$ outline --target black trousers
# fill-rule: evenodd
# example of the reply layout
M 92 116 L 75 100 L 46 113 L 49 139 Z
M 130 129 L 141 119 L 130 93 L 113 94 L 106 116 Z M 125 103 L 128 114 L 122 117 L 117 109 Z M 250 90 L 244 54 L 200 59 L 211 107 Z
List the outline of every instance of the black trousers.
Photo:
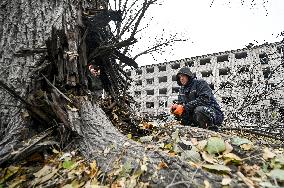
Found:
M 218 126 L 217 126 L 213 124 L 215 116 L 215 113 L 213 109 L 209 107 L 203 106 L 199 106 L 195 108 L 193 112 L 186 112 L 182 118 L 181 117 L 181 122 L 183 125 L 187 125 L 192 126 L 203 128 L 207 128 L 211 130 L 218 131 Z

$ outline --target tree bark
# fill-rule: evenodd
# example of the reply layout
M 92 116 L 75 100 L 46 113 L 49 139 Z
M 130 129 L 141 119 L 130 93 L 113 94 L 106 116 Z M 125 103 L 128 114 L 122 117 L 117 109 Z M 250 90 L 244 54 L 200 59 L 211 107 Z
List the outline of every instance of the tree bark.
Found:
M 82 11 L 81 6 L 77 1 L 64 0 L 46 1 L 32 1 L 2 0 L 0 4 L 0 34 L 1 38 L 0 47 L 0 63 L 1 69 L 0 80 L 15 91 L 21 98 L 25 99 L 28 105 L 34 105 L 40 112 L 50 112 L 47 117 L 51 120 L 44 125 L 32 119 L 39 116 L 29 111 L 27 116 L 27 106 L 7 92 L 8 91 L 0 87 L 0 132 L 0 159 L 15 150 L 20 142 L 34 135 L 33 128 L 40 132 L 46 129 L 44 126 L 50 127 L 52 123 L 58 128 L 66 128 L 75 133 L 74 142 L 84 156 L 90 160 L 96 160 L 103 171 L 108 172 L 114 167 L 115 161 L 123 164 L 130 160 L 135 169 L 146 156 L 148 162 L 148 171 L 143 175 L 142 180 L 149 181 L 154 185 L 163 186 L 170 184 L 180 187 L 191 184 L 194 188 L 204 184 L 203 179 L 215 181 L 216 186 L 220 185 L 221 176 L 210 174 L 202 170 L 196 170 L 178 157 L 170 157 L 162 151 L 146 148 L 141 144 L 129 139 L 115 128 L 102 109 L 88 97 L 78 94 L 78 97 L 71 99 L 61 93 L 51 85 L 54 83 L 58 86 L 83 89 L 86 77 L 83 70 L 87 64 L 85 46 L 80 29 L 82 20 L 81 15 Z M 114 74 L 110 75 L 114 69 L 110 64 L 114 62 L 108 62 L 101 60 L 109 71 L 107 76 L 111 77 L 111 83 L 115 83 L 120 77 Z M 160 162 L 164 162 L 169 166 L 154 173 Z M 44 98 L 44 105 L 36 105 L 35 100 Z M 51 83 L 46 81 L 41 74 L 45 74 Z M 81 1 L 84 6 L 88 5 L 87 1 Z M 68 105 L 73 107 L 72 110 L 68 109 Z

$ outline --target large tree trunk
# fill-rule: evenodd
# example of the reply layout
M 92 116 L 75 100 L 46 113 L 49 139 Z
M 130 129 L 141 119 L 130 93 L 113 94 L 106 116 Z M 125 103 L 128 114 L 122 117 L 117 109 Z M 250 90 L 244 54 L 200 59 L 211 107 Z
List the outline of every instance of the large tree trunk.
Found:
M 164 186 L 171 183 L 180 182 L 176 185 L 185 185 L 192 184 L 198 187 L 203 184 L 204 179 L 214 179 L 216 185 L 220 183 L 221 177 L 210 174 L 201 170 L 196 171 L 188 163 L 184 162 L 178 157 L 171 157 L 160 151 L 153 149 L 147 149 L 142 145 L 129 139 L 115 128 L 102 109 L 88 97 L 84 95 L 84 89 L 86 82 L 85 68 L 87 64 L 86 48 L 84 34 L 80 29 L 82 25 L 82 15 L 81 6 L 86 6 L 87 2 L 83 1 L 81 5 L 77 1 L 72 2 L 68 0 L 42 1 L 32 1 L 2 0 L 0 4 L 0 35 L 1 39 L 0 48 L 0 62 L 1 70 L 0 79 L 1 83 L 0 94 L 0 162 L 5 162 L 11 157 L 15 160 L 17 155 L 7 155 L 18 148 L 20 141 L 25 140 L 35 134 L 53 126 L 57 127 L 55 131 L 68 129 L 69 133 L 73 131 L 76 137 L 71 138 L 85 157 L 90 160 L 96 159 L 102 170 L 108 171 L 112 168 L 113 161 L 119 159 L 122 165 L 127 161 L 132 161 L 134 166 L 138 166 L 145 157 L 149 159 L 148 170 L 143 177 L 145 181 L 150 181 L 154 184 Z M 114 83 L 122 78 L 113 73 L 115 67 L 108 60 L 108 56 L 100 62 L 105 65 L 106 77 L 110 77 L 110 83 Z M 70 99 L 54 86 L 79 90 L 77 97 Z M 161 170 L 156 174 L 152 174 L 160 162 L 164 162 L 169 166 Z M 44 103 L 36 104 L 39 98 L 44 99 Z M 49 132 L 39 138 L 44 139 Z M 102 48 L 99 53 L 105 55 Z M 99 37 L 106 37 L 105 32 Z M 113 95 L 117 91 L 110 91 Z M 68 109 L 71 104 L 73 110 Z M 97 54 L 90 52 L 93 56 Z

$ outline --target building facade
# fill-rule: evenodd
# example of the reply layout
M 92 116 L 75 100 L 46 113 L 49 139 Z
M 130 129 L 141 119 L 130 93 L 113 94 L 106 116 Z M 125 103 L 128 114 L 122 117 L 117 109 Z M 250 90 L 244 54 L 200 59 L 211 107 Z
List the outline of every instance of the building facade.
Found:
M 283 62 L 283 43 L 277 43 L 265 44 L 248 48 L 222 52 L 193 57 L 164 63 L 143 66 L 136 69 L 132 69 L 127 71 L 128 76 L 133 79 L 130 89 L 130 93 L 137 102 L 136 109 L 143 114 L 158 115 L 161 113 L 169 113 L 169 108 L 173 100 L 177 99 L 179 88 L 176 82 L 176 75 L 178 70 L 182 67 L 186 66 L 191 68 L 192 72 L 196 73 L 197 78 L 206 80 L 209 84 L 215 94 L 217 100 L 221 105 L 224 112 L 237 113 L 244 108 L 244 111 L 260 111 L 260 115 L 271 113 L 275 108 L 283 110 L 284 104 L 284 95 L 283 84 L 284 76 L 283 71 L 284 67 Z

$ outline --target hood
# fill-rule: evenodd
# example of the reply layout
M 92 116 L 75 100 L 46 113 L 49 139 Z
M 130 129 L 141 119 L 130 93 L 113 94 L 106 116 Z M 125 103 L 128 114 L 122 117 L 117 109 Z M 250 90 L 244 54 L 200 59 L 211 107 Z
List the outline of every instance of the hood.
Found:
M 177 83 L 180 87 L 182 85 L 179 80 L 178 75 L 180 74 L 184 74 L 188 76 L 189 77 L 189 81 L 188 85 L 194 77 L 195 79 L 196 77 L 195 73 L 192 73 L 190 69 L 188 67 L 184 67 L 182 68 L 178 71 L 178 72 L 176 76 Z

